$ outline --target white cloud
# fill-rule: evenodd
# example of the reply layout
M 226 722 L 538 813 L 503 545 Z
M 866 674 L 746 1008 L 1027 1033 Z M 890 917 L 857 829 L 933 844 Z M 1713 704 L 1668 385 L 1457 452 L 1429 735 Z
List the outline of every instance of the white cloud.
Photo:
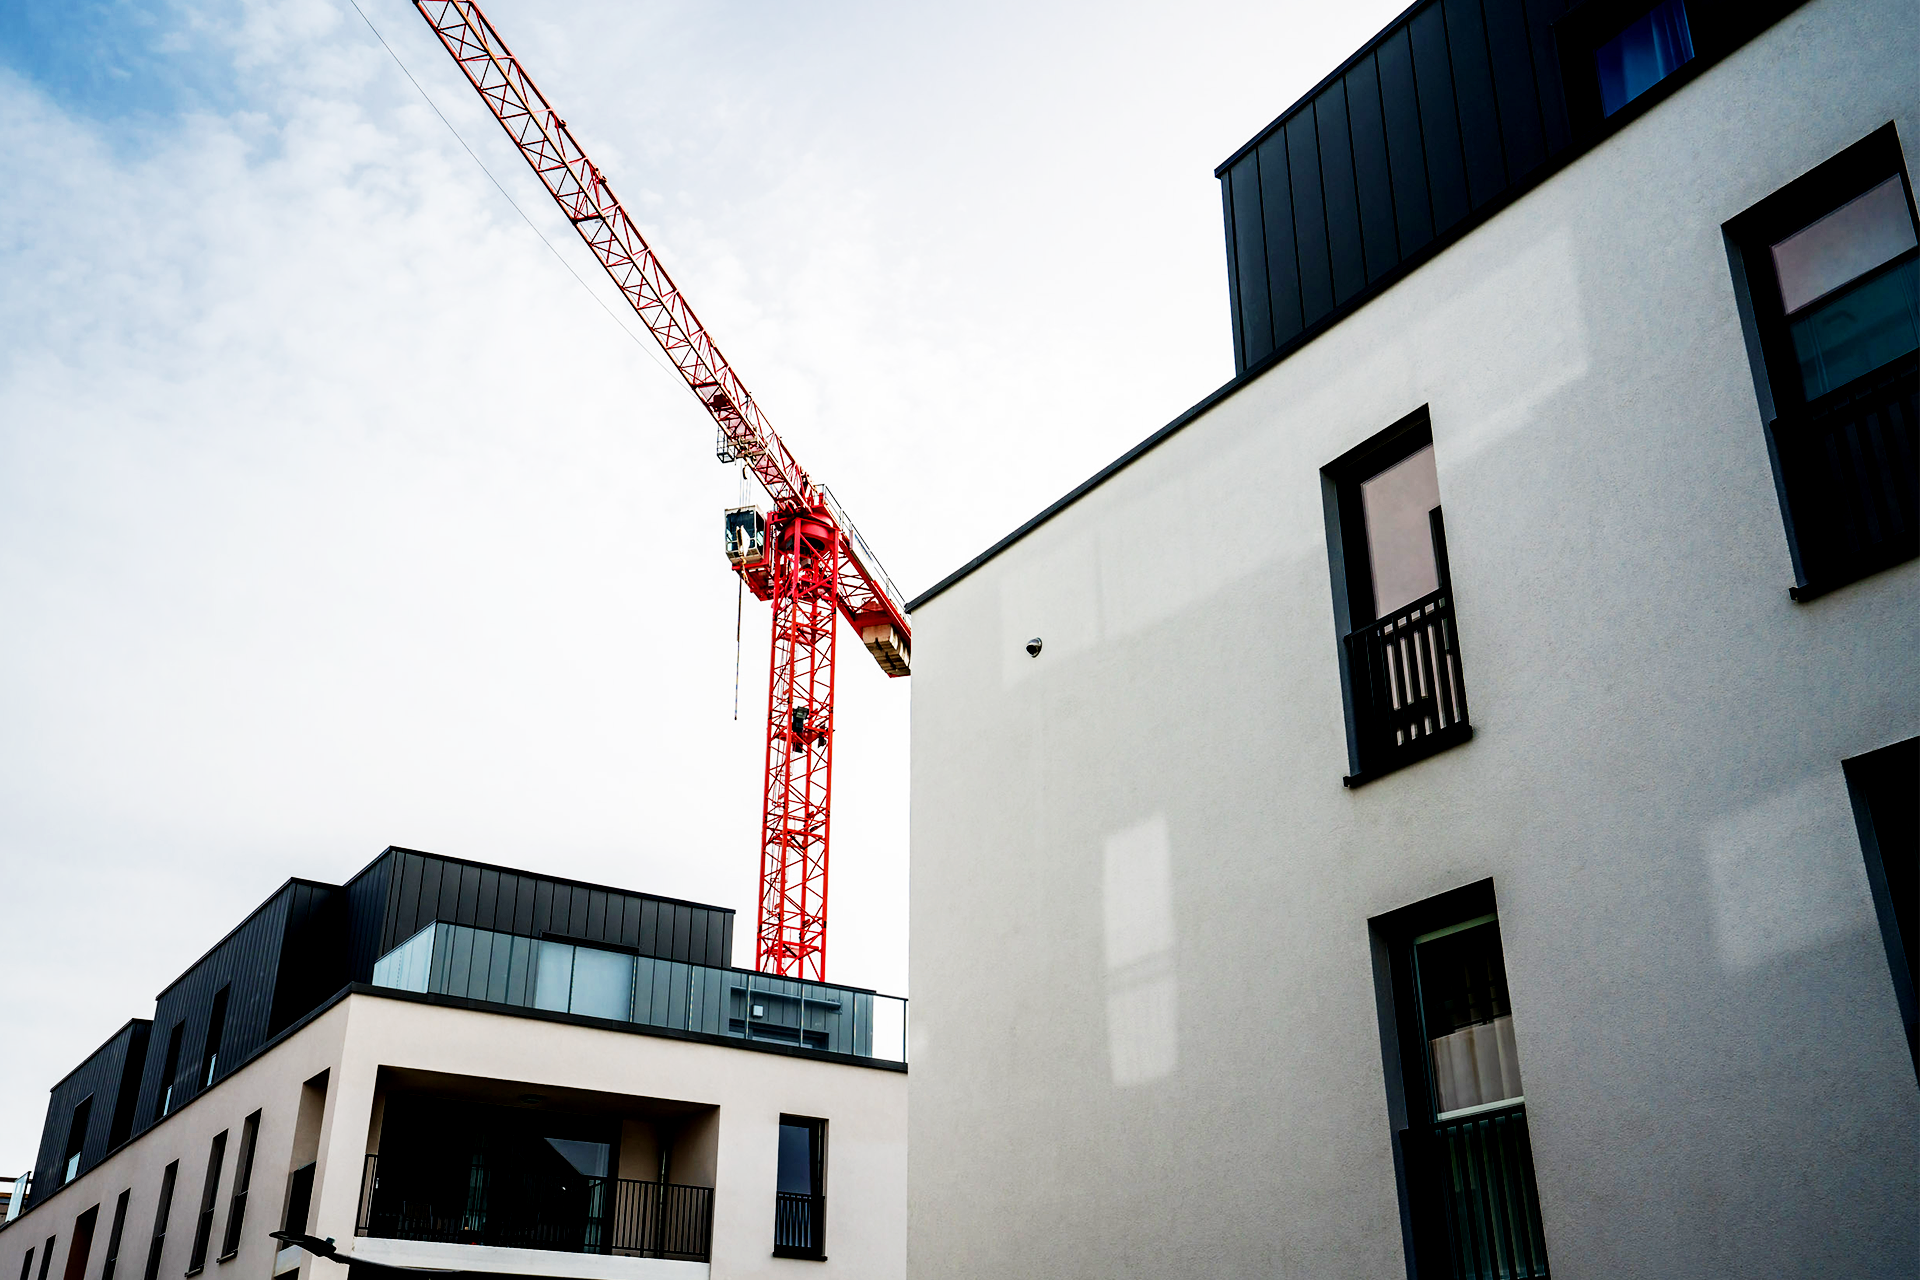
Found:
M 735 496 L 696 405 L 587 300 L 337 0 L 210 2 L 186 12 L 194 49 L 227 50 L 234 110 L 101 123 L 0 67 L 0 659 L 0 924 L 10 979 L 0 991 L 0 1169 L 26 1164 L 37 1140 L 41 1092 L 288 874 L 339 878 L 392 841 L 751 908 L 757 846 L 765 614 L 749 601 L 741 722 L 732 722 L 734 590 L 718 553 L 717 515 Z M 844 500 L 904 588 L 927 585 L 1209 390 L 1230 372 L 1215 163 L 1391 15 L 1307 5 L 1085 8 L 584 4 L 562 11 L 500 0 L 488 10 L 602 164 L 779 427 Z M 840 685 L 831 974 L 887 990 L 905 988 L 906 685 L 881 679 L 853 646 Z M 361 0 L 449 117 L 583 275 L 590 266 L 407 3 Z

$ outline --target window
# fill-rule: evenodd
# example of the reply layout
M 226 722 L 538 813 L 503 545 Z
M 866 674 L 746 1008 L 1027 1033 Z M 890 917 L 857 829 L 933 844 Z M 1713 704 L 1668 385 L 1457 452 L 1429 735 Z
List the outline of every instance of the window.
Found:
M 825 1261 L 824 1240 L 825 1200 L 825 1120 L 781 1115 L 779 1128 L 774 1246 L 774 1256 Z
M 99 1206 L 96 1204 L 79 1215 L 75 1222 L 74 1233 L 69 1245 L 63 1280 L 84 1280 L 96 1226 Z
M 1335 614 L 1342 633 L 1340 659 L 1347 704 L 1350 770 L 1344 782 L 1353 787 L 1470 738 L 1432 433 L 1424 408 L 1323 469 Z
M 144 1273 L 144 1280 L 157 1280 L 160 1268 L 178 1170 L 178 1160 L 168 1164 L 164 1170 L 151 1240 Z
M 1694 58 L 1694 48 L 1685 5 L 1679 0 L 1663 0 L 1648 11 L 1630 20 L 1621 31 L 1600 43 L 1593 56 L 1603 116 L 1610 116 Z
M 538 944 L 534 1007 L 617 1020 L 630 1020 L 632 1012 L 634 957 L 624 952 L 544 940 Z
M 252 1165 L 261 1115 L 259 1110 L 245 1118 L 240 1146 L 237 1157 L 234 1187 L 219 1257 L 222 1261 L 234 1257 L 238 1250 L 246 1205 Z
M 1796 575 L 1795 599 L 1807 600 L 1919 554 L 1914 420 L 1920 403 L 1920 251 L 1911 192 L 1894 127 L 1889 125 L 1806 174 L 1731 222 L 1725 228 L 1739 302 Z
M 1917 810 L 1914 782 L 1920 775 L 1920 737 L 1844 762 L 1872 894 L 1895 989 L 1916 1071 L 1920 1076 L 1920 1041 L 1916 1041 L 1916 983 L 1920 978 L 1920 919 L 1920 814 Z
M 131 1192 L 130 1188 L 122 1191 L 117 1199 L 108 1239 L 102 1273 L 99 1280 L 112 1280 L 116 1269 Z
M 171 1113 L 182 1042 L 184 1025 L 183 1021 L 175 1024 L 170 1032 L 162 1064 L 161 1079 L 162 1092 L 157 1115 L 163 1118 Z
M 32 1247 L 28 1247 L 24 1256 L 19 1280 L 30 1280 L 35 1251 Z
M 90 1122 L 92 1099 L 90 1095 L 81 1100 L 74 1108 L 70 1119 L 61 1178 L 62 1185 L 73 1181 L 79 1174 Z
M 210 1012 L 205 1045 L 202 1057 L 203 1068 L 200 1088 L 211 1086 L 216 1077 L 219 1055 L 222 1044 L 229 999 L 230 986 L 223 986 L 215 995 Z
M 39 1268 L 37 1274 L 38 1280 L 47 1280 L 48 1274 L 56 1243 L 57 1237 L 50 1235 L 45 1241 L 41 1255 Z
M 185 1274 L 194 1275 L 204 1267 L 211 1234 L 228 1133 L 223 1130 L 214 1137 L 211 1144 L 203 1190 L 188 1267 Z
M 286 1209 L 282 1230 L 292 1235 L 303 1235 L 307 1232 L 316 1163 L 310 1162 L 294 1170 L 290 1175 Z
M 1370 922 L 1384 980 L 1379 993 L 1384 1057 L 1389 1071 L 1389 1119 L 1400 1149 L 1401 1204 L 1416 1274 L 1471 1279 L 1547 1277 L 1548 1268 L 1528 1135 L 1523 1080 L 1492 883 L 1482 882 Z

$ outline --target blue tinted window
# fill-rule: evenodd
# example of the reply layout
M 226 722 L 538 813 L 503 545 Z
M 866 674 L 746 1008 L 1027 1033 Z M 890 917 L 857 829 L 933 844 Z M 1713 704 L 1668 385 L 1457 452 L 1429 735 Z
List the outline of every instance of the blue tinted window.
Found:
M 1683 0 L 1665 0 L 1597 49 L 1595 55 L 1603 115 L 1612 114 L 1693 58 L 1694 50 Z

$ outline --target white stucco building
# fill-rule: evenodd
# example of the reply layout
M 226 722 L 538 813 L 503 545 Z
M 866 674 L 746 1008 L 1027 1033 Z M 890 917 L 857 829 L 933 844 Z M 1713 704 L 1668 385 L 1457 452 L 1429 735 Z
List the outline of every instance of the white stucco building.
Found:
M 1757 5 L 1422 0 L 1222 166 L 1237 377 L 915 602 L 909 1270 L 913 1276 L 1910 1276 L 1920 1264 L 1920 1101 L 1913 1048 L 1915 735 L 1920 734 L 1920 572 L 1914 557 L 1915 219 L 1909 172 L 1920 130 L 1920 8 L 1909 0 Z
M 905 1002 L 858 989 L 780 979 L 730 967 L 732 911 L 392 848 L 343 887 L 291 880 L 158 996 L 154 1018 L 132 1020 L 55 1087 L 25 1209 L 0 1228 L 0 1275 L 28 1280 L 148 1280 L 204 1274 L 274 1280 L 355 1280 L 421 1272 L 630 1280 L 679 1277 L 899 1277 L 905 1268 Z M 321 1257 L 274 1235 L 310 1237 Z

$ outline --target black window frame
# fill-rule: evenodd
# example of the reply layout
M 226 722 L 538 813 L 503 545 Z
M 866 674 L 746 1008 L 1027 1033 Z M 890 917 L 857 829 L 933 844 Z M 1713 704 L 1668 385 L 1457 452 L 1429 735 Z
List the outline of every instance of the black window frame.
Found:
M 1911 449 L 1913 387 L 1920 367 L 1920 351 L 1906 355 L 1810 401 L 1805 396 L 1771 253 L 1771 246 L 1894 176 L 1901 179 L 1910 216 L 1920 228 L 1913 187 L 1895 125 L 1891 121 L 1791 181 L 1722 226 L 1779 506 L 1796 579 L 1789 596 L 1802 604 L 1914 558 L 1920 549 L 1911 513 L 1904 530 L 1879 547 L 1850 553 L 1835 546 L 1831 512 L 1822 512 L 1817 487 L 1793 460 L 1797 430 L 1807 420 L 1905 391 L 1908 436 Z M 1905 482 L 1907 512 L 1914 510 L 1911 454 L 1903 464 L 1897 457 L 1890 462 L 1893 483 Z M 1889 262 L 1920 258 L 1919 246 Z M 1888 499 L 1897 510 L 1902 495 Z
M 800 1206 L 793 1202 L 800 1198 L 797 1193 L 776 1192 L 775 1236 L 772 1253 L 776 1257 L 824 1262 L 828 1259 L 825 1250 L 827 1151 L 827 1121 L 823 1118 L 784 1114 L 779 1117 L 779 1127 L 805 1128 L 810 1131 L 811 1181 L 810 1205 Z M 805 1244 L 791 1243 L 793 1215 L 805 1211 L 809 1238 Z M 790 1237 L 788 1242 L 782 1243 L 783 1230 Z
M 113 1280 L 122 1243 L 125 1222 L 131 1194 L 131 1187 L 122 1190 L 117 1199 L 106 1248 L 101 1280 Z
M 94 1095 L 90 1093 L 74 1105 L 70 1113 L 67 1137 L 60 1167 L 60 1185 L 64 1186 L 76 1180 L 84 1170 L 85 1150 L 91 1119 L 91 1113 Z
M 191 1277 L 203 1270 L 211 1242 L 211 1237 L 229 1130 L 222 1130 L 214 1136 L 210 1144 L 207 1170 L 203 1186 L 203 1196 L 197 1216 L 194 1236 L 187 1269 L 184 1274 Z
M 1658 5 L 1659 0 L 1585 0 L 1551 23 L 1574 147 L 1589 146 L 1638 118 L 1798 5 L 1798 0 L 1682 0 L 1694 53 L 1689 60 L 1608 115 L 1603 111 L 1595 57 L 1600 48 Z
M 1379 621 L 1373 610 L 1374 597 L 1361 483 L 1434 443 L 1429 406 L 1422 406 L 1322 468 L 1321 473 L 1339 669 L 1347 734 L 1349 771 L 1341 781 L 1352 789 L 1471 740 L 1473 728 L 1464 693 L 1464 673 L 1459 677 L 1461 715 L 1459 721 L 1389 750 L 1379 745 L 1370 673 L 1354 659 L 1355 637 Z M 1435 549 L 1440 590 L 1445 595 L 1455 659 L 1463 668 L 1443 518 L 1443 506 L 1435 510 Z
M 224 1036 L 231 995 L 231 983 L 220 987 L 214 996 L 211 1004 L 196 1092 L 211 1087 L 215 1082 Z
M 1436 1126 L 1414 955 L 1415 940 L 1445 928 L 1492 916 L 1497 928 L 1500 917 L 1494 881 L 1488 878 L 1376 917 L 1368 921 L 1390 1132 L 1408 1275 L 1417 1279 L 1456 1276 L 1450 1223 L 1439 1201 L 1422 1136 Z M 1526 1159 L 1523 1182 L 1539 1244 L 1538 1276 L 1548 1275 L 1546 1246 L 1522 1101 L 1484 1114 L 1517 1113 L 1502 1116 L 1507 1138 Z
M 177 1081 L 184 1036 L 185 1020 L 181 1019 L 175 1023 L 169 1032 L 161 1065 L 161 1075 L 155 1109 L 155 1122 L 173 1113 L 173 1094 Z
M 158 1199 L 155 1220 L 144 1271 L 144 1280 L 157 1280 L 161 1265 L 174 1193 L 176 1189 L 179 1161 L 175 1160 L 165 1167 Z
M 262 1112 L 257 1109 L 244 1119 L 240 1145 L 236 1159 L 235 1175 L 229 1205 L 229 1211 L 223 1233 L 221 1250 L 216 1261 L 225 1262 L 236 1256 L 239 1248 Z
M 1920 776 L 1920 738 L 1910 738 L 1842 762 L 1878 922 L 1917 1080 L 1920 1081 L 1920 1039 L 1916 1033 L 1916 985 L 1920 983 L 1920 973 L 1915 972 L 1916 933 L 1920 933 L 1916 910 L 1912 846 L 1916 824 L 1914 780 Z M 1891 851 L 1887 846 L 1898 842 L 1907 848 Z

